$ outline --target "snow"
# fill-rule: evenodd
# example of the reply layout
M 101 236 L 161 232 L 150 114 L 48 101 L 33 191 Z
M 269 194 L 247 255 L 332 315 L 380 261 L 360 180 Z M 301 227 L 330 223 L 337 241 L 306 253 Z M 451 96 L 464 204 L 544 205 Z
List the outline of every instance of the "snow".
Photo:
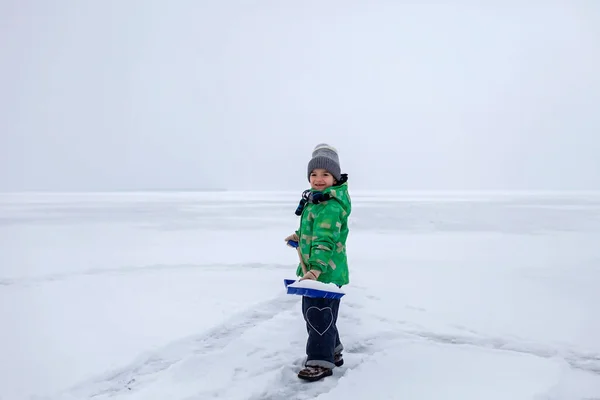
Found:
M 345 291 L 332 283 L 325 284 L 325 283 L 315 281 L 306 279 L 308 280 L 299 280 L 288 285 L 288 288 L 311 289 L 320 291 L 324 292 L 328 292 L 341 294 L 345 294 Z
M 299 296 L 287 295 L 282 280 L 293 278 L 298 254 L 283 241 L 296 227 L 297 192 L 221 192 L 217 193 L 22 193 L 0 194 L 0 400 L 39 399 L 335 399 L 591 399 L 600 399 L 600 323 L 596 315 L 600 298 L 600 193 L 452 193 L 352 192 L 353 204 L 348 245 L 351 284 L 343 289 L 338 325 L 345 348 L 345 365 L 335 369 L 333 376 L 312 384 L 299 381 L 296 376 L 304 356 L 306 333 Z

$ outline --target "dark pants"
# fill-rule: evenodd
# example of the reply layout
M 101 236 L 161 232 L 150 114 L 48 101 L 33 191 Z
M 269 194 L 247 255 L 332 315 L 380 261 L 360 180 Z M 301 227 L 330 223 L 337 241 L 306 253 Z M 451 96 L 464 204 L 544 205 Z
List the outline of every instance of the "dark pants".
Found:
M 338 330 L 336 325 L 337 321 L 340 299 L 313 298 L 304 296 L 302 298 L 302 309 L 308 332 L 308 339 L 306 348 L 307 358 L 306 366 L 320 366 L 328 368 L 334 368 L 334 354 L 339 353 L 343 350 L 343 346 L 340 341 Z

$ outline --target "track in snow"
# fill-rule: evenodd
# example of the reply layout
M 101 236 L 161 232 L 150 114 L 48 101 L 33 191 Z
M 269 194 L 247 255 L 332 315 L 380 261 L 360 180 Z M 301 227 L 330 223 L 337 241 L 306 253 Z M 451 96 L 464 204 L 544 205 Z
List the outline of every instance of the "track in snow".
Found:
M 96 381 L 81 385 L 74 391 L 84 396 L 96 398 L 113 397 L 121 393 L 129 393 L 154 382 L 161 373 L 177 364 L 194 358 L 207 356 L 224 348 L 233 341 L 239 338 L 243 333 L 288 310 L 298 303 L 298 299 L 291 296 L 280 296 L 264 303 L 229 319 L 223 323 L 209 330 L 201 336 L 185 339 L 166 347 L 159 353 L 151 355 L 115 373 L 107 375 Z
M 82 383 L 59 399 L 105 399 L 109 398 L 148 399 L 172 398 L 185 400 L 218 398 L 256 400 L 310 399 L 333 390 L 347 372 L 376 357 L 378 353 L 417 341 L 430 341 L 443 344 L 469 346 L 528 354 L 543 358 L 561 357 L 575 368 L 594 373 L 600 373 L 600 359 L 599 355 L 579 353 L 568 349 L 559 350 L 534 344 L 484 336 L 473 332 L 463 335 L 431 332 L 412 328 L 402 321 L 383 320 L 370 314 L 363 307 L 363 299 L 350 298 L 344 303 L 343 324 L 358 328 L 355 332 L 341 326 L 345 352 L 345 365 L 334 370 L 334 375 L 318 382 L 310 383 L 298 379 L 296 375 L 302 364 L 306 333 L 300 313 L 300 297 L 281 295 L 234 316 L 199 336 L 181 340 L 114 373 L 104 375 L 99 379 Z M 378 326 L 377 330 L 363 329 L 369 326 Z

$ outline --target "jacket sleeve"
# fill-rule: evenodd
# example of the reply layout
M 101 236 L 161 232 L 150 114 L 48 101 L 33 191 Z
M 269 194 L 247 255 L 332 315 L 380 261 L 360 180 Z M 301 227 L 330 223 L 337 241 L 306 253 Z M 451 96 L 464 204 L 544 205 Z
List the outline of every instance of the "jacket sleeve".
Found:
M 308 261 L 308 268 L 325 272 L 329 269 L 335 269 L 336 267 L 332 260 L 333 255 L 340 238 L 341 228 L 341 217 L 342 211 L 338 204 L 333 203 L 325 206 L 315 215 L 313 233 L 313 237 L 311 243 L 311 256 Z

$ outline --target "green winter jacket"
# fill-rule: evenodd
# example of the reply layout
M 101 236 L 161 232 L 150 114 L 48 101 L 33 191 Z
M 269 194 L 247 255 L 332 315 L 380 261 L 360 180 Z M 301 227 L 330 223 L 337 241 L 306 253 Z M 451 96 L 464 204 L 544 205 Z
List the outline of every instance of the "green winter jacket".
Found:
M 351 201 L 348 191 L 347 181 L 341 185 L 328 188 L 322 192 L 329 195 L 330 199 L 317 204 L 308 201 L 301 215 L 300 228 L 296 232 L 299 238 L 299 248 L 307 269 L 321 270 L 318 281 L 325 283 L 333 283 L 340 286 L 349 284 L 349 275 L 346 251 L 346 241 L 348 234 L 348 218 L 351 212 Z M 303 276 L 301 263 L 297 269 L 297 276 Z

